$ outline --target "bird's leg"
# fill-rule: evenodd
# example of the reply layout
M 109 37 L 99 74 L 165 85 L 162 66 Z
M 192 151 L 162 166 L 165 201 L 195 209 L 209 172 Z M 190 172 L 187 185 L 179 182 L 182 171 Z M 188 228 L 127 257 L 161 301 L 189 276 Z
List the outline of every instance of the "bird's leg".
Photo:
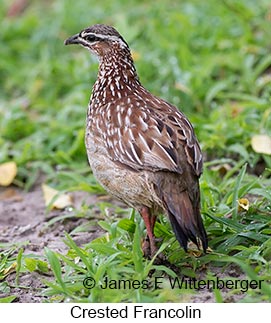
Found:
M 150 209 L 147 207 L 142 207 L 140 211 L 140 213 L 144 221 L 146 227 L 147 233 L 147 235 L 142 247 L 144 254 L 145 257 L 149 257 L 152 258 L 158 250 L 156 245 L 154 233 L 154 228 L 156 220 L 156 216 L 152 215 Z

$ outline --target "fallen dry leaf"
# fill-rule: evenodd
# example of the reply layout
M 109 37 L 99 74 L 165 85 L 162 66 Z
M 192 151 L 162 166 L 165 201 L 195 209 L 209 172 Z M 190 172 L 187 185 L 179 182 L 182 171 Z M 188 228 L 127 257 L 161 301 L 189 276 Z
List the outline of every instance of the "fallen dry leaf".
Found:
M 59 209 L 63 209 L 69 206 L 71 206 L 73 205 L 73 201 L 72 196 L 66 193 L 61 193 L 57 190 L 56 190 L 45 184 L 42 184 L 42 189 L 45 202 L 46 207 L 47 206 L 49 206 L 52 208 Z
M 237 200 L 238 204 L 238 211 L 240 212 L 246 210 L 244 211 L 248 211 L 249 210 L 249 206 L 250 204 L 248 199 L 246 198 L 241 198 Z
M 201 241 L 197 241 L 199 242 L 199 250 L 198 247 L 191 241 L 189 241 L 188 244 L 188 253 L 193 256 L 195 257 L 199 257 L 203 255 L 204 254 L 202 246 Z M 212 253 L 213 251 L 209 246 L 206 251 L 208 253 Z
M 17 167 L 16 163 L 12 161 L 13 162 L 8 162 L 1 164 L 0 165 L 0 186 L 9 186 L 13 181 L 16 176 L 17 172 Z
M 22 201 L 23 199 L 22 195 L 19 194 L 15 189 L 11 188 L 5 188 L 3 192 L 0 193 L 0 201 L 2 200 L 6 200 L 8 199 L 14 201 Z
M 2 279 L 9 275 L 10 274 L 16 271 L 17 263 L 18 262 L 15 262 L 13 263 L 8 267 L 0 271 L 0 279 Z
M 270 137 L 267 135 L 254 135 L 251 140 L 251 145 L 254 151 L 258 153 L 262 153 L 266 154 L 271 155 L 271 137 Z

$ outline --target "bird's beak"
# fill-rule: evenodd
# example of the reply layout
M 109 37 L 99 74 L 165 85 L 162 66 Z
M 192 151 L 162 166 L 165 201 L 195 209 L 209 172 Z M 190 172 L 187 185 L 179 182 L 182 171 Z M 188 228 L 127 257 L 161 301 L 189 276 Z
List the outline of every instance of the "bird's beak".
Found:
M 74 35 L 69 38 L 65 40 L 64 45 L 77 44 L 79 44 L 80 43 L 79 38 L 79 34 L 76 34 Z

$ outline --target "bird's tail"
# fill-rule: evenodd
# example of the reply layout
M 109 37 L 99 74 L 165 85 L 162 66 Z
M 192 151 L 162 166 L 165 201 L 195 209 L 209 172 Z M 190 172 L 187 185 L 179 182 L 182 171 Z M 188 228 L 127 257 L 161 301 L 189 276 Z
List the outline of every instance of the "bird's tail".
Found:
M 181 246 L 187 251 L 187 246 L 189 239 L 193 242 L 199 247 L 199 239 L 201 242 L 202 247 L 205 253 L 208 246 L 207 234 L 204 227 L 200 212 L 199 205 L 199 201 L 194 201 L 196 205 L 193 205 L 189 196 L 188 191 L 177 192 L 174 188 L 170 191 L 172 192 L 164 193 L 160 191 L 162 200 L 165 208 L 168 214 L 170 222 L 176 237 Z

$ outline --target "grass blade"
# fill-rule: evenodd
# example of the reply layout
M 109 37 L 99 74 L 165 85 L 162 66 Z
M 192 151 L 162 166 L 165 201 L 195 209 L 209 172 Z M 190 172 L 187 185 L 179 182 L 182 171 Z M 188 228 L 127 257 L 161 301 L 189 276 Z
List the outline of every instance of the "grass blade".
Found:
M 247 168 L 247 164 L 244 164 L 239 173 L 236 180 L 236 184 L 233 191 L 233 196 L 232 205 L 233 211 L 232 216 L 235 221 L 237 219 L 238 205 L 238 195 L 242 180 L 243 180 Z
M 18 287 L 19 283 L 19 277 L 22 261 L 22 257 L 24 250 L 25 249 L 21 248 L 20 249 L 17 256 L 17 261 L 16 272 L 15 283 Z
M 68 292 L 66 288 L 66 286 L 62 278 L 62 275 L 60 262 L 58 258 L 54 252 L 47 248 L 45 248 L 45 253 L 50 264 L 51 268 L 53 271 L 56 279 L 58 283 L 61 287 L 64 293 L 67 294 L 68 294 Z

